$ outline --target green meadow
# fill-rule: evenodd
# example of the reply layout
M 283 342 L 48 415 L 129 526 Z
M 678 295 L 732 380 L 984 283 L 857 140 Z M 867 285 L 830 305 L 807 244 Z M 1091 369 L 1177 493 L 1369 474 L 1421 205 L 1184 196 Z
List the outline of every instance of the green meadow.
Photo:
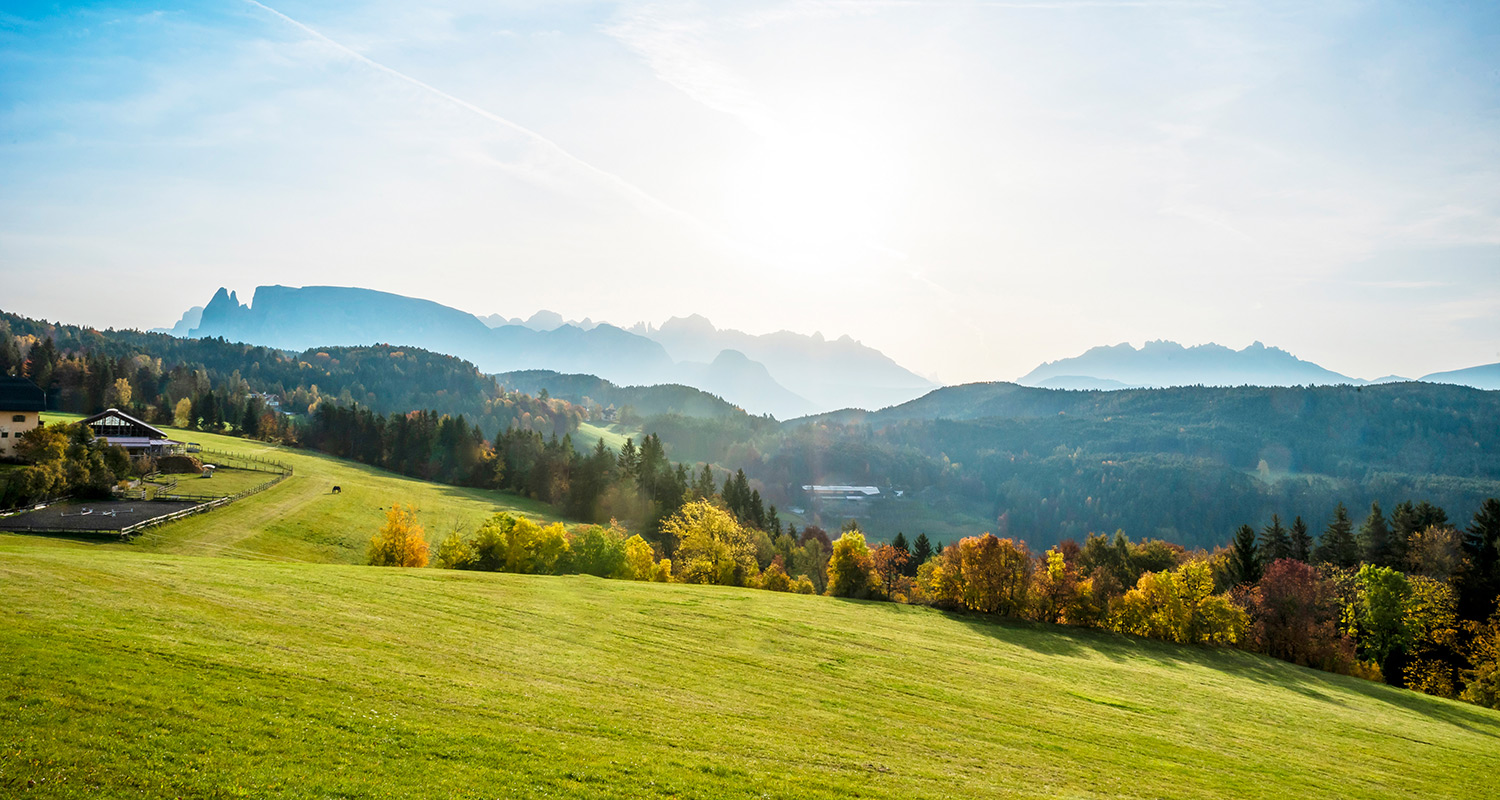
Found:
M 984 620 L 918 607 L 715 587 L 357 566 L 389 503 L 415 503 L 433 541 L 502 508 L 555 520 L 547 507 L 507 495 L 425 483 L 313 453 L 225 437 L 181 432 L 210 449 L 282 460 L 296 470 L 292 479 L 222 509 L 156 529 L 129 543 L 7 535 L 0 543 L 0 797 L 538 797 L 815 798 L 1124 797 L 1475 798 L 1500 796 L 1500 713 L 1234 651 L 1184 647 L 1079 629 Z
M 562 521 L 551 506 L 510 494 L 430 483 L 302 449 L 280 447 L 259 441 L 167 428 L 179 440 L 197 443 L 209 450 L 274 460 L 292 466 L 293 475 L 276 486 L 214 511 L 147 530 L 128 544 L 53 539 L 54 544 L 85 546 L 97 549 L 222 556 L 310 562 L 363 563 L 369 538 L 385 520 L 385 510 L 393 503 L 414 505 L 433 547 L 454 529 L 471 530 L 496 511 L 516 511 L 544 521 Z M 261 482 L 265 476 L 231 471 L 208 479 L 185 475 L 178 479 L 179 491 L 228 494 Z M 77 419 L 77 415 L 47 414 L 45 420 L 62 423 Z M 29 537 L 0 534 L 0 543 L 33 540 Z
M 8 540 L 0 551 L 0 795 L 31 797 L 809 797 L 1297 797 L 1301 798 L 1494 797 L 1500 762 L 1500 713 L 1290 665 L 1238 651 L 1181 647 L 1096 632 L 958 617 L 925 608 L 725 588 L 550 577 L 268 562 L 34 546 Z

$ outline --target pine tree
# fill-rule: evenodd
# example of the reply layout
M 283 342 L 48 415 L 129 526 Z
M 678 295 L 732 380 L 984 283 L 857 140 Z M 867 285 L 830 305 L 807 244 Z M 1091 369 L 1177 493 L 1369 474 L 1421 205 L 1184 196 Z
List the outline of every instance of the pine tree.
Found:
M 913 543 L 912 550 L 912 557 L 908 562 L 908 569 L 911 575 L 915 575 L 917 567 L 931 558 L 934 553 L 934 549 L 929 539 L 925 533 L 919 533 Z
M 618 455 L 618 464 L 621 474 L 633 478 L 638 477 L 638 471 L 640 462 L 638 451 L 632 438 L 627 438 Z
M 1484 501 L 1465 533 L 1464 549 L 1471 566 L 1460 587 L 1460 613 L 1467 619 L 1481 620 L 1489 617 L 1494 611 L 1497 598 L 1500 594 L 1500 499 L 1490 498 Z
M 1295 517 L 1290 534 L 1292 553 L 1291 557 L 1305 563 L 1311 562 L 1313 549 L 1313 541 L 1305 522 L 1299 515 Z
M 1368 516 L 1359 529 L 1358 538 L 1360 553 L 1365 562 L 1385 567 L 1399 567 L 1396 558 L 1395 538 L 1388 526 L 1378 502 L 1373 502 Z
M 773 504 L 768 507 L 766 514 L 766 530 L 774 538 L 781 534 L 781 525 L 776 505 Z
M 711 500 L 718 494 L 712 472 L 712 468 L 705 463 L 692 485 L 693 500 Z
M 1292 545 L 1290 537 L 1287 531 L 1281 523 L 1279 515 L 1273 514 L 1272 523 L 1263 529 L 1261 541 L 1260 553 L 1263 564 L 1267 566 L 1278 560 L 1292 557 Z
M 1255 531 L 1250 525 L 1242 525 L 1237 531 L 1231 546 L 1230 559 L 1230 570 L 1237 584 L 1248 584 L 1258 582 L 1261 572 Z
M 1320 562 L 1327 563 L 1338 567 L 1351 568 L 1358 566 L 1359 558 L 1358 545 L 1353 535 L 1352 524 L 1348 517 L 1347 510 L 1341 502 L 1336 508 L 1334 518 L 1323 534 L 1317 548 L 1317 557 Z

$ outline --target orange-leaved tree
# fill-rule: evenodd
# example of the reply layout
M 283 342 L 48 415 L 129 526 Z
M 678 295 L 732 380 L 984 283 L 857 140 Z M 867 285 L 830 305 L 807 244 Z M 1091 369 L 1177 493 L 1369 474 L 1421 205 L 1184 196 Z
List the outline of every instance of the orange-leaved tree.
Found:
M 416 507 L 394 504 L 388 509 L 386 522 L 369 542 L 368 563 L 377 566 L 425 567 L 428 562 L 428 547 L 423 526 L 416 520 Z

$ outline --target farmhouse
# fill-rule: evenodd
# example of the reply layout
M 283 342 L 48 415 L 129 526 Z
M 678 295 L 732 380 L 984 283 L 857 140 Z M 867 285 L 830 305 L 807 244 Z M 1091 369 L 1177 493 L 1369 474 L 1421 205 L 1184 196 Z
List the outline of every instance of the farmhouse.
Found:
M 165 432 L 116 409 L 112 408 L 81 421 L 93 431 L 96 438 L 124 448 L 132 456 L 159 456 L 179 452 L 183 447 L 183 443 L 170 439 Z
M 803 485 L 802 489 L 815 499 L 820 500 L 842 500 L 854 502 L 880 497 L 879 487 L 867 485 L 863 486 L 841 485 Z
M 25 432 L 40 427 L 40 414 L 45 408 L 45 393 L 29 379 L 18 377 L 0 376 L 0 458 L 13 456 L 17 439 Z

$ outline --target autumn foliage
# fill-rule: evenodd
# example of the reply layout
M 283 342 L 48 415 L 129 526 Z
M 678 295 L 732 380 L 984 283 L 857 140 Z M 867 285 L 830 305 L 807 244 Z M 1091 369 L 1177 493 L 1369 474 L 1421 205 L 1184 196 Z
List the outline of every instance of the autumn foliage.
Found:
M 1243 595 L 1251 621 L 1249 640 L 1253 646 L 1276 658 L 1329 671 L 1348 672 L 1354 661 L 1354 642 L 1339 629 L 1340 608 L 1336 586 L 1311 565 L 1289 558 L 1276 560 L 1267 568 L 1259 584 Z
M 377 566 L 423 567 L 428 564 L 428 547 L 423 526 L 417 521 L 415 507 L 393 504 L 387 511 L 386 522 L 370 541 L 368 551 L 368 563 Z

